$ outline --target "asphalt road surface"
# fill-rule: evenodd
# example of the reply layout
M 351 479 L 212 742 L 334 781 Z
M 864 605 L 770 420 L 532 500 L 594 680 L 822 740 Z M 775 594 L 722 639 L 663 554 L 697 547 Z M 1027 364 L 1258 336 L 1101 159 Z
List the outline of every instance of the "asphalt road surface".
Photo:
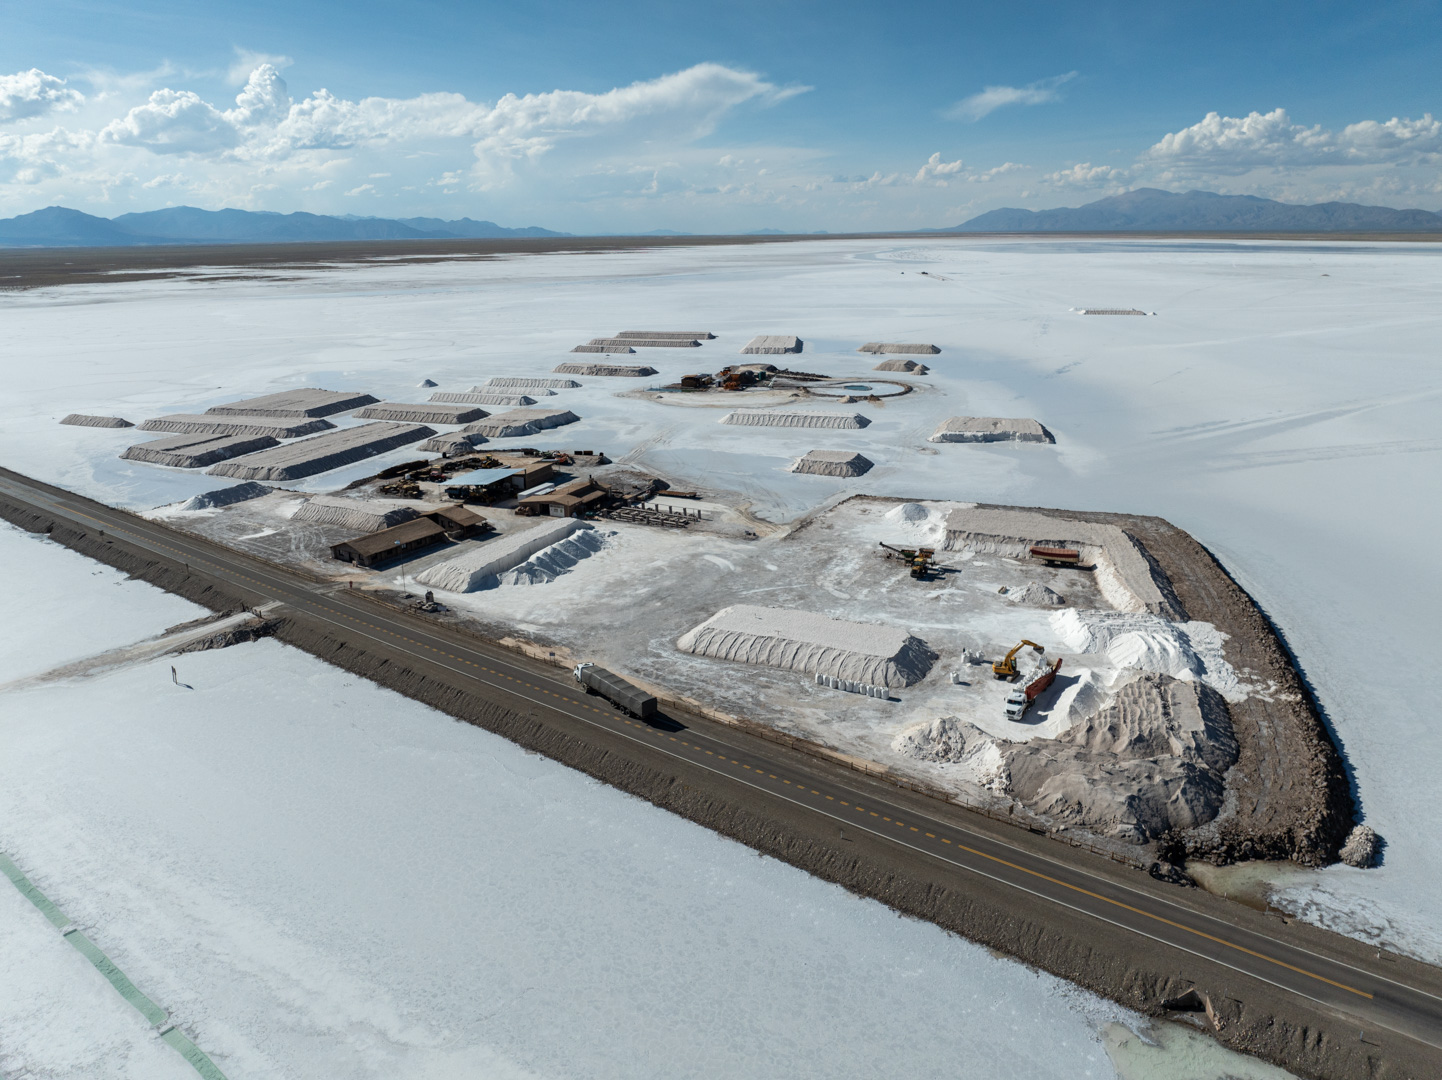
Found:
M 698 717 L 676 713 L 649 723 L 634 720 L 583 692 L 566 673 L 544 668 L 461 631 L 394 610 L 361 592 L 353 592 L 1 469 L 0 492 L 12 501 L 109 536 L 226 585 L 261 604 L 282 605 L 274 612 L 321 624 L 335 638 L 363 643 L 371 653 L 418 660 L 460 676 L 477 692 L 524 698 L 539 713 L 578 722 L 609 742 L 619 738 L 707 772 L 743 799 L 756 792 L 835 824 L 843 836 L 869 834 L 915 859 L 949 870 L 962 890 L 979 877 L 1011 890 L 1031 917 L 1074 924 L 1077 914 L 1104 939 L 1153 954 L 1158 946 L 1176 955 L 1174 970 L 1187 971 L 1187 957 L 1201 958 L 1297 997 L 1325 1029 L 1384 1030 L 1442 1052 L 1442 970 L 1378 954 L 1354 941 L 1289 922 L 1204 893 L 1159 883 L 1136 871 L 1110 866 L 1093 854 L 904 791 Z

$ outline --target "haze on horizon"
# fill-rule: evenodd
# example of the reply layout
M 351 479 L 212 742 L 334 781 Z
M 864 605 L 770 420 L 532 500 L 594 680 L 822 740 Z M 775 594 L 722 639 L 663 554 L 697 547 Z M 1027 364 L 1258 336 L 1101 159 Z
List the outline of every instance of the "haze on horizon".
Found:
M 1034 209 L 1082 203 L 1134 187 L 1193 188 L 1301 202 L 1341 201 L 1442 210 L 1437 3 L 1215 5 L 1165 9 L 916 3 L 897 10 L 855 3 L 588 6 L 569 0 L 533 5 L 284 4 L 263 0 L 223 11 L 164 0 L 127 9 L 63 0 L 10 12 L 0 51 L 0 217 L 59 203 L 106 217 L 176 205 L 363 216 L 473 218 L 582 233 L 666 229 L 705 232 L 907 229 L 948 226 L 1004 205 Z

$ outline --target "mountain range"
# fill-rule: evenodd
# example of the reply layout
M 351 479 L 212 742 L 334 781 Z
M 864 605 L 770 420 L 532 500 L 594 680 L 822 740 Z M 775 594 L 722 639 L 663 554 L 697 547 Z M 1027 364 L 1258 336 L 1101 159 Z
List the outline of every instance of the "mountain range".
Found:
M 28 214 L 0 220 L 0 248 L 105 247 L 183 244 L 325 242 L 368 240 L 534 237 L 563 237 L 571 235 L 538 227 L 507 228 L 485 220 L 414 217 L 395 219 L 222 209 L 215 211 L 180 206 L 106 219 L 56 205 Z M 996 209 L 949 228 L 916 230 L 928 234 L 985 233 L 1206 233 L 1442 233 L 1442 214 L 1419 209 L 1398 209 L 1339 202 L 1302 205 L 1249 196 L 1193 191 L 1180 193 L 1142 187 L 1080 206 L 1035 211 L 1015 208 Z M 686 237 L 693 234 L 658 228 L 642 236 Z M 743 235 L 794 235 L 770 227 Z
M 154 211 L 125 214 L 109 219 L 54 205 L 41 210 L 0 221 L 0 247 L 102 247 L 216 243 L 259 243 L 396 239 L 431 239 L 569 236 L 539 227 L 507 228 L 488 221 L 418 217 L 399 219 L 336 217 L 298 212 L 287 214 L 226 209 L 210 211 L 189 207 L 172 207 Z
M 1303 232 L 1308 233 L 1385 232 L 1389 233 L 1442 232 L 1442 215 L 1421 209 L 1398 209 L 1339 202 L 1302 205 L 1243 195 L 1223 195 L 1202 191 L 1179 193 L 1150 188 L 1140 188 L 1076 207 L 1036 211 L 1012 208 L 995 209 L 951 228 L 923 231 L 936 233 L 1015 232 Z

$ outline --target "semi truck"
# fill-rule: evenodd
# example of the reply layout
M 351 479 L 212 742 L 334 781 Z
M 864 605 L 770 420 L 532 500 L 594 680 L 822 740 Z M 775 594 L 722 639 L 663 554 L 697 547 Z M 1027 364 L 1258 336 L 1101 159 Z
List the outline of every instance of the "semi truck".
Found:
M 656 713 L 657 705 L 656 698 L 637 687 L 625 679 L 597 665 L 588 662 L 577 665 L 572 674 L 587 694 L 601 696 L 626 713 L 638 719 L 648 719 Z
M 1022 683 L 1011 690 L 1006 699 L 1005 714 L 1008 720 L 1019 721 L 1037 697 L 1053 683 L 1061 665 L 1062 661 L 1058 659 L 1051 664 L 1043 664 Z

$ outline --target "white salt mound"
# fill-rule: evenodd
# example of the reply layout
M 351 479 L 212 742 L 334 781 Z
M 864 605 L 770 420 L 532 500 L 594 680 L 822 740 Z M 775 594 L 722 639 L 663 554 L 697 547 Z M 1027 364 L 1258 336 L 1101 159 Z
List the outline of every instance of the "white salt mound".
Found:
M 873 369 L 879 371 L 894 371 L 915 374 L 919 376 L 928 374 L 930 370 L 926 365 L 912 360 L 899 357 L 894 357 L 876 364 Z
M 883 516 L 891 521 L 915 522 L 926 521 L 932 516 L 930 510 L 926 507 L 916 503 L 902 503 L 888 512 Z
M 1030 606 L 1047 607 L 1060 607 L 1065 605 L 1065 598 L 1048 587 L 1036 582 L 1030 582 L 1023 588 L 1010 590 L 1005 594 L 1005 598 L 1012 603 Z
M 1010 441 L 1040 443 L 1054 443 L 1055 439 L 1049 431 L 1036 420 L 1026 418 L 967 417 L 951 417 L 941 423 L 929 438 L 932 443 L 954 443 Z
M 580 419 L 571 410 L 529 408 L 518 408 L 494 415 L 467 425 L 461 431 L 466 434 L 478 433 L 489 438 L 501 438 L 532 435 L 543 430 L 576 422 Z
M 617 534 L 613 531 L 604 532 L 590 527 L 573 533 L 568 537 L 535 553 L 525 562 L 498 576 L 501 585 L 531 585 L 549 582 L 568 572 L 579 562 L 602 550 Z
M 192 511 L 224 507 L 270 494 L 273 489 L 255 482 L 247 482 L 226 488 L 193 496 L 180 505 L 179 509 L 183 511 Z
M 642 365 L 630 365 L 570 362 L 557 365 L 553 371 L 559 374 L 570 374 L 588 376 L 629 377 L 644 377 L 657 374 L 657 370 L 651 367 Z
M 417 582 L 432 588 L 455 592 L 468 592 L 497 585 L 501 575 L 520 566 L 538 552 L 565 539 L 574 533 L 593 528 L 574 518 L 547 520 L 536 527 L 486 540 L 453 558 L 426 568 L 416 575 Z
M 529 387 L 523 391 L 515 388 L 507 389 L 501 389 L 483 384 L 470 387 L 470 393 L 483 394 L 489 393 L 501 396 L 514 396 L 529 395 L 534 398 L 556 395 L 556 390 L 545 387 Z M 517 401 L 509 404 L 534 404 L 530 401 Z
M 747 345 L 741 349 L 742 354 L 771 354 L 798 353 L 802 351 L 803 343 L 798 337 L 791 335 L 758 335 L 749 341 Z
M 1249 688 L 1241 683 L 1236 672 L 1224 657 L 1223 644 L 1227 637 L 1208 622 L 1172 622 L 1150 613 L 1063 610 L 1050 617 L 1051 627 L 1072 653 L 1104 654 L 1114 666 L 1167 675 L 1178 680 L 1203 682 L 1229 701 L 1245 700 Z
M 856 351 L 865 353 L 880 354 L 939 354 L 941 350 L 936 345 L 917 343 L 883 343 L 871 342 L 863 345 Z
M 893 688 L 912 685 L 924 678 L 936 657 L 924 642 L 900 628 L 835 619 L 813 612 L 745 605 L 729 606 L 682 636 L 677 643 L 678 650 L 725 660 L 766 665 L 810 674 L 821 673 L 848 680 Z
M 291 516 L 291 520 L 338 526 L 359 533 L 370 533 L 416 519 L 421 515 L 412 507 L 401 507 L 340 496 L 317 495 L 306 500 Z
M 427 378 L 421 381 L 418 385 L 419 388 L 434 388 L 439 384 Z
M 131 422 L 118 417 L 102 416 L 83 414 L 69 414 L 60 421 L 61 425 L 112 428 L 128 428 L 134 426 Z
M 854 429 L 865 428 L 871 420 L 859 414 L 837 414 L 802 412 L 783 412 L 772 410 L 736 410 L 723 416 L 719 422 L 730 425 Z
M 560 389 L 577 388 L 581 385 L 572 379 L 539 377 L 493 377 L 481 386 L 473 389 L 485 391 L 500 389 L 504 390 L 521 389 L 528 392 L 532 389 Z
M 1350 866 L 1357 868 L 1369 868 L 1375 865 L 1381 846 L 1380 836 L 1367 825 L 1357 825 L 1350 833 L 1339 853 L 1340 860 Z
M 977 728 L 954 716 L 945 716 L 934 720 L 913 725 L 900 731 L 892 742 L 892 750 L 919 760 L 941 763 L 953 763 L 962 761 L 966 756 L 969 732 L 976 732 Z
M 873 467 L 873 462 L 859 453 L 846 451 L 830 451 L 816 450 L 808 453 L 793 464 L 791 471 L 798 473 L 844 477 L 851 477 L 863 475 Z

